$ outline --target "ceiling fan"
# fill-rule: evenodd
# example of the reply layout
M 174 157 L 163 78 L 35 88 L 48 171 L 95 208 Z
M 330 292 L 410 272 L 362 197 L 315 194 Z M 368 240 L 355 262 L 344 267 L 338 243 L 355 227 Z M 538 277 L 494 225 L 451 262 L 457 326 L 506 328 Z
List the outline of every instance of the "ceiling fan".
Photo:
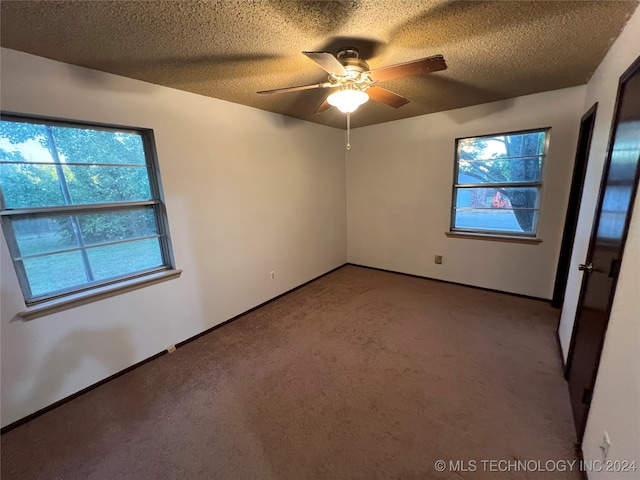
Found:
M 260 94 L 286 93 L 321 88 L 338 89 L 331 94 L 315 109 L 314 113 L 321 113 L 334 106 L 344 113 L 350 114 L 369 99 L 397 108 L 407 104 L 411 100 L 377 85 L 383 82 L 418 75 L 422 75 L 443 70 L 447 68 L 443 55 L 437 55 L 420 59 L 371 70 L 365 60 L 360 58 L 358 50 L 353 47 L 346 47 L 339 50 L 335 56 L 328 52 L 301 52 L 315 62 L 329 74 L 327 81 L 323 83 L 281 88 L 256 92 Z

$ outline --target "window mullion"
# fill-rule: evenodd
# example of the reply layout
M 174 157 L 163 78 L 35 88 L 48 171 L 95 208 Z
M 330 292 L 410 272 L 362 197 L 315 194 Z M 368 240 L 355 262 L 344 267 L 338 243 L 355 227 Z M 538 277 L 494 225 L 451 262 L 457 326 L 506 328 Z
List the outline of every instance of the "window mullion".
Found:
M 155 200 L 149 200 L 146 201 L 87 204 L 78 204 L 48 207 L 21 208 L 17 209 L 6 209 L 0 213 L 1 216 L 15 217 L 24 216 L 54 216 L 58 214 L 64 215 L 73 213 L 77 214 L 88 213 L 96 213 L 102 210 L 113 211 L 140 208 L 138 207 L 153 206 L 159 202 Z
M 520 188 L 527 187 L 534 188 L 542 186 L 542 182 L 519 182 L 497 183 L 499 182 L 492 183 L 488 183 L 481 182 L 483 183 L 461 184 L 454 184 L 454 187 L 462 189 L 465 188 L 497 188 L 495 189 L 504 188 Z
M 158 234 L 154 235 L 150 235 L 142 237 L 138 237 L 121 240 L 86 245 L 82 247 L 78 247 L 40 253 L 16 257 L 16 260 L 21 261 L 41 257 L 65 253 L 102 247 L 116 245 L 133 242 L 157 238 L 162 238 L 163 234 Z
M 537 158 L 540 159 L 544 159 L 545 155 L 544 153 L 539 153 L 541 154 L 536 154 L 520 156 L 510 156 L 491 158 L 467 159 L 458 159 L 457 162 L 460 163 L 476 163 L 497 162 L 510 161 L 514 160 L 529 159 Z

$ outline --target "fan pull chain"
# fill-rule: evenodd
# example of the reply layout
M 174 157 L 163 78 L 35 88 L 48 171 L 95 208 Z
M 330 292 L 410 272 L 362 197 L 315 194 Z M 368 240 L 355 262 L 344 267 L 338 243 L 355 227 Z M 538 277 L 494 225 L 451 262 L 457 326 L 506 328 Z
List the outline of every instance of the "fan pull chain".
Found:
M 346 149 L 349 150 L 350 150 L 351 146 L 350 145 L 350 115 L 349 111 L 346 115 L 347 123 L 347 129 L 346 133 L 347 139 Z

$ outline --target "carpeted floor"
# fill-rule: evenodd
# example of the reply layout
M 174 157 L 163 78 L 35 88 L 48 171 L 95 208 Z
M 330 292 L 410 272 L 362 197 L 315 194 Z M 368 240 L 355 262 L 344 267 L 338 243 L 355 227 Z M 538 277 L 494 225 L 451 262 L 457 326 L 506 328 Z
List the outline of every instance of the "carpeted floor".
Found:
M 578 472 L 551 472 L 547 460 L 573 461 L 575 437 L 566 385 L 563 379 L 555 335 L 557 312 L 543 302 L 351 266 L 346 266 L 237 320 L 108 383 L 2 436 L 2 480 L 53 479 L 364 479 L 554 479 L 580 479 Z M 476 471 L 453 473 L 449 461 L 459 461 L 458 467 Z M 447 468 L 439 473 L 434 462 L 445 459 Z

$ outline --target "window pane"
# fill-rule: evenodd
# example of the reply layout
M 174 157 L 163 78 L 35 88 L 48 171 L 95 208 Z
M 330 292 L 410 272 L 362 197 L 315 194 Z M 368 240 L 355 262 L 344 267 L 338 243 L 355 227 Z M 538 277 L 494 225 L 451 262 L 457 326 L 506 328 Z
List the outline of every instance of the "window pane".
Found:
M 76 237 L 76 232 L 80 233 L 84 245 L 92 245 L 158 235 L 154 212 L 152 207 L 147 207 L 131 210 L 70 216 L 55 216 L 47 218 L 25 219 L 13 220 L 13 227 L 21 257 L 45 253 L 52 253 L 81 246 Z
M 0 184 L 5 200 L 6 208 L 22 208 L 65 205 L 58 173 L 59 169 L 63 172 L 70 195 L 71 204 L 89 204 L 148 200 L 152 198 L 147 169 L 143 167 L 73 166 L 63 165 L 58 167 L 54 165 L 6 164 L 0 164 Z
M 5 161 L 44 162 L 52 162 L 53 160 L 48 146 L 47 135 L 48 131 L 46 125 L 7 121 L 2 120 L 0 123 L 0 160 Z
M 163 265 L 159 239 L 155 238 L 145 240 L 135 241 L 101 247 L 90 248 L 85 250 L 90 265 L 85 269 L 81 251 L 66 252 L 30 258 L 23 260 L 25 270 L 33 296 L 45 295 L 56 291 L 84 285 L 90 281 L 87 273 L 93 276 L 93 281 L 99 281 L 117 277 L 122 277 L 137 272 L 152 269 Z
M 459 140 L 459 160 L 484 160 L 504 158 L 523 157 L 538 156 L 544 154 L 546 132 L 538 132 L 509 135 L 500 135 L 492 137 L 478 137 Z
M 84 268 L 81 253 L 80 251 L 62 253 L 44 256 L 23 260 L 25 270 L 31 290 L 33 296 L 38 296 L 57 291 L 83 285 L 87 282 L 87 278 Z
M 84 166 L 64 166 L 64 172 L 70 195 L 72 204 L 88 204 L 151 200 L 151 194 L 148 176 L 146 168 L 130 167 Z
M 498 231 L 526 233 L 535 233 L 534 227 L 537 214 L 537 210 L 490 209 L 463 209 L 461 210 L 456 210 L 455 219 L 455 227 L 463 229 Z
M 460 160 L 459 165 L 457 183 L 462 184 L 495 183 L 526 182 L 539 182 L 541 178 L 542 157 L 528 157 L 506 160 Z
M 112 212 L 96 214 L 86 214 L 77 216 L 78 222 L 86 245 L 98 244 L 143 237 L 153 236 L 158 234 L 153 208 L 145 208 L 126 211 Z
M 520 187 L 504 188 L 472 187 L 470 188 L 456 188 L 456 208 L 480 208 L 491 209 L 514 208 L 539 208 L 539 187 Z
M 109 131 L 84 128 L 23 123 L 2 120 L 0 124 L 0 183 L 5 199 L 5 208 L 21 208 L 65 205 L 70 203 L 77 204 L 88 204 L 148 200 L 151 196 L 145 153 L 141 134 L 134 132 Z M 65 163 L 118 164 L 133 164 L 141 167 L 78 166 L 68 165 Z M 70 198 L 65 202 L 65 187 L 70 191 Z M 65 183 L 60 177 L 64 173 Z
M 511 188 L 493 188 L 473 187 L 473 188 L 456 188 L 456 207 L 454 228 L 507 231 L 531 233 L 535 232 L 537 220 L 537 210 L 539 206 L 539 187 Z
M 64 203 L 55 166 L 51 165 L 5 164 L 0 164 L 0 184 L 4 198 L 6 208 L 24 208 L 59 205 Z
M 69 217 L 54 217 L 47 218 L 16 220 L 12 223 L 16 239 L 21 256 L 26 256 L 44 253 L 53 253 L 57 251 L 78 247 Z
M 95 280 L 102 280 L 122 276 L 136 272 L 162 266 L 163 263 L 159 240 L 155 238 L 151 239 L 130 242 L 107 246 L 87 249 L 87 253 Z
M 78 127 L 45 125 L 43 124 L 7 121 L 3 120 L 0 124 L 0 153 L 4 153 L 1 158 L 5 160 L 17 160 L 25 162 L 54 162 L 56 155 L 61 163 L 129 164 L 146 165 L 146 160 L 141 133 L 134 132 L 102 130 Z
M 135 164 L 146 165 L 145 154 L 141 135 L 137 133 L 98 130 L 72 127 L 53 126 L 52 131 L 54 140 L 62 161 L 70 163 L 125 164 Z

